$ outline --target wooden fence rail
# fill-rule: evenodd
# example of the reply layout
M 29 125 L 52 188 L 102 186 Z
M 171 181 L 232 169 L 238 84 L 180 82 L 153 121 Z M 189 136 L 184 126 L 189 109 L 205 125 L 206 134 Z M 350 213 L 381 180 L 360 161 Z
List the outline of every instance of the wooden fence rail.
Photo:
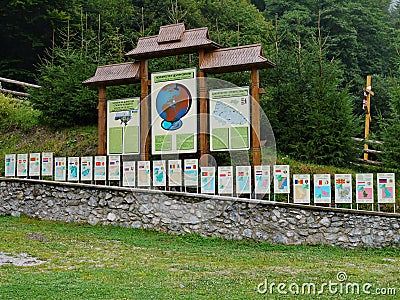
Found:
M 383 145 L 383 142 L 381 141 L 372 140 L 360 138 L 357 138 L 353 137 L 352 139 L 357 142 L 359 142 L 363 144 L 368 144 Z M 383 165 L 383 163 L 378 161 L 371 160 L 367 160 L 362 158 L 359 158 L 358 161 L 363 162 L 368 164 L 377 165 Z M 364 153 L 376 154 L 380 154 L 384 153 L 384 152 L 380 150 L 376 150 L 363 148 L 362 151 Z
M 10 83 L 19 86 L 35 88 L 41 88 L 41 86 L 33 84 L 15 80 L 10 79 L 2 77 L 0 77 L 0 92 L 1 92 L 18 96 L 25 97 L 30 97 L 30 94 L 28 93 L 15 91 L 3 88 L 2 88 L 1 82 Z

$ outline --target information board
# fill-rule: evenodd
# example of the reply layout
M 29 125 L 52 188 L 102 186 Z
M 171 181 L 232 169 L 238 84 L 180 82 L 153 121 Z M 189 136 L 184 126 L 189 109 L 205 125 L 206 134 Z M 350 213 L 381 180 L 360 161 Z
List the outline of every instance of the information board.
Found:
M 80 177 L 81 181 L 92 181 L 93 179 L 93 157 L 91 156 L 85 156 L 87 157 L 82 157 L 81 160 Z
M 248 87 L 233 87 L 235 88 L 219 89 L 210 90 L 210 129 L 211 141 L 210 145 L 211 151 L 245 150 L 250 149 L 250 130 L 251 126 L 250 117 L 250 95 Z
M 201 192 L 204 194 L 215 194 L 215 167 L 201 167 Z
M 264 195 L 266 194 L 270 194 L 270 181 L 271 183 L 270 174 L 270 166 L 268 165 L 257 165 L 259 166 L 254 166 L 255 189 L 255 193 Z
M 331 202 L 332 195 L 331 188 L 331 178 L 330 174 L 314 174 L 314 204 L 330 204 Z
M 299 204 L 310 204 L 310 174 L 294 174 L 293 177 L 293 190 L 294 194 L 293 198 L 293 202 Z
M 66 181 L 66 175 L 67 171 L 66 162 L 66 157 L 56 157 L 55 160 L 55 168 L 54 179 L 57 181 Z
M 135 165 L 136 167 L 135 161 L 124 161 L 123 164 L 123 186 L 132 187 L 134 187 L 136 183 L 136 170 Z
M 41 158 L 41 172 L 42 176 L 53 176 L 53 153 L 51 152 L 43 152 Z
M 138 161 L 137 165 L 138 171 L 138 187 L 150 187 L 151 183 L 150 163 L 150 161 Z
M 218 169 L 218 194 L 228 194 L 233 195 L 233 167 L 231 166 L 219 166 Z
M 79 181 L 79 159 L 80 161 L 79 157 L 68 157 L 68 173 L 67 175 L 68 181 Z
M 112 180 L 119 181 L 121 178 L 120 174 L 121 164 L 121 160 L 119 155 L 109 155 L 108 158 L 108 180 Z
M 361 204 L 372 204 L 374 203 L 374 199 L 373 178 L 373 174 L 371 173 L 367 173 L 363 174 L 356 174 L 356 203 Z
M 184 186 L 187 187 L 198 187 L 198 160 L 196 159 L 185 159 L 184 162 Z
M 107 154 L 139 154 L 140 144 L 140 100 L 139 96 L 134 98 L 120 99 L 107 101 Z
M 16 173 L 16 154 L 6 154 L 5 157 L 5 176 L 8 177 L 15 177 Z
M 155 160 L 157 161 L 153 161 L 153 186 L 158 187 L 165 187 L 166 185 L 166 161 L 164 160 Z
M 351 204 L 352 202 L 352 179 L 351 174 L 335 174 L 335 203 L 338 204 Z
M 151 74 L 151 97 L 152 143 L 152 154 L 196 153 L 197 149 L 197 97 L 196 68 L 188 69 L 160 72 Z
M 34 177 L 39 177 L 41 172 L 40 165 L 40 153 L 30 153 L 29 156 L 29 176 Z
M 17 177 L 27 177 L 28 175 L 28 154 L 17 154 Z
M 236 166 L 236 193 L 237 195 L 246 194 L 251 194 L 252 190 L 251 189 L 251 166 Z
M 290 192 L 290 170 L 289 165 L 274 165 L 273 169 L 274 175 L 274 194 L 289 194 Z
M 382 204 L 385 203 L 395 203 L 395 174 L 393 173 L 379 173 L 377 174 L 378 198 L 378 203 Z
M 171 186 L 182 186 L 182 161 L 180 160 L 169 160 L 168 163 L 168 185 Z
M 94 167 L 94 180 L 97 181 L 106 181 L 106 173 L 107 157 L 105 156 L 95 156 Z

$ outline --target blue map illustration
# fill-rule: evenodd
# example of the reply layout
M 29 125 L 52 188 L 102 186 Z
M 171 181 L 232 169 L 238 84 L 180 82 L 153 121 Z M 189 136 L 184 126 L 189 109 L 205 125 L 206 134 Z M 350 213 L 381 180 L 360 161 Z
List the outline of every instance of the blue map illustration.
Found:
M 232 107 L 220 101 L 217 101 L 216 105 L 212 114 L 215 117 L 216 121 L 223 125 L 229 124 L 236 125 L 243 125 L 248 123 L 245 117 L 239 111 Z
M 315 194 L 315 198 L 321 199 L 324 198 L 330 198 L 331 196 L 331 188 L 328 186 L 316 186 L 314 190 Z
M 155 169 L 154 173 L 156 181 L 156 182 L 161 183 L 163 182 L 164 178 L 164 174 L 163 170 L 156 168 L 158 169 Z
M 239 185 L 239 189 L 242 191 L 250 191 L 250 185 L 249 187 L 250 177 L 248 176 L 242 176 L 238 178 Z

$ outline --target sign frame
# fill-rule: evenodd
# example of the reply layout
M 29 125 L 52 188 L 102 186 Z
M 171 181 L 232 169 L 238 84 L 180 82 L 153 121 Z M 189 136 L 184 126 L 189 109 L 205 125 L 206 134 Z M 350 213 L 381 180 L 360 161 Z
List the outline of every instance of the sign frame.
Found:
M 225 151 L 246 150 L 250 150 L 251 120 L 250 108 L 251 102 L 250 91 L 249 87 L 231 87 L 233 88 L 216 89 L 210 90 L 209 94 L 210 104 L 210 114 L 209 118 L 210 130 L 210 151 Z
M 152 131 L 151 139 L 152 145 L 152 154 L 155 155 L 191 153 L 197 153 L 197 147 L 198 126 L 197 117 L 197 72 L 196 68 L 181 69 L 151 73 L 151 109 Z M 161 101 L 157 104 L 157 99 L 162 99 L 160 93 L 168 90 L 169 94 L 173 84 L 176 84 L 176 89 L 183 89 L 189 97 L 189 107 L 180 119 L 168 119 L 174 117 L 168 114 L 175 110 L 168 109 L 173 106 L 167 106 L 165 110 Z M 162 109 L 162 113 L 159 114 L 158 110 Z M 163 119 L 160 114 L 165 118 Z
M 107 103 L 107 155 L 140 154 L 140 97 L 108 100 Z

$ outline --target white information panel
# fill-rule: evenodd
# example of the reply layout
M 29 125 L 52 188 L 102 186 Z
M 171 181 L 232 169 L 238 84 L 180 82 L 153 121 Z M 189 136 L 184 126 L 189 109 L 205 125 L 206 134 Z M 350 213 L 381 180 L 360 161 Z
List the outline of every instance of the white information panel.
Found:
M 294 174 L 293 177 L 293 190 L 294 194 L 293 199 L 294 203 L 301 204 L 310 204 L 310 174 Z
M 393 173 L 379 173 L 377 174 L 378 194 L 378 203 L 395 203 L 395 174 Z
M 251 189 L 251 166 L 236 166 L 236 193 L 237 195 L 244 194 L 251 194 L 252 190 Z
M 68 157 L 68 176 L 67 174 L 68 181 L 79 181 L 79 157 Z
M 338 204 L 351 204 L 352 202 L 352 179 L 351 174 L 335 174 L 335 203 Z
M 66 165 L 66 157 L 56 157 L 55 160 L 55 166 L 54 179 L 57 181 L 66 181 L 67 168 Z
M 330 174 L 314 174 L 314 204 L 330 204 L 331 202 L 332 195 L 331 186 L 331 178 Z
M 151 109 L 152 131 L 152 154 L 196 153 L 197 149 L 197 97 L 196 68 L 188 69 L 160 72 L 151 74 Z
M 166 161 L 164 160 L 155 160 L 157 161 L 153 161 L 153 186 L 158 187 L 165 187 L 166 185 Z
M 123 164 L 123 186 L 132 187 L 134 187 L 136 183 L 136 170 L 135 165 L 136 167 L 135 161 L 124 161 Z
M 359 204 L 373 204 L 374 202 L 373 178 L 373 173 L 366 173 L 364 174 L 356 174 L 356 203 Z
M 138 161 L 137 165 L 138 171 L 137 178 L 138 176 L 138 181 L 137 186 L 140 187 L 150 187 L 151 185 L 151 172 L 150 174 L 151 169 L 150 165 L 150 161 Z
M 108 180 L 112 180 L 119 181 L 121 178 L 120 174 L 121 164 L 121 160 L 119 155 L 109 155 L 108 158 Z
M 53 153 L 51 152 L 43 152 L 41 158 L 42 156 L 41 163 L 42 167 L 41 168 L 41 172 L 42 176 L 53 176 Z
M 91 156 L 85 156 L 87 157 L 82 157 L 81 160 L 80 177 L 81 181 L 92 181 L 93 179 L 93 157 Z
M 218 169 L 218 194 L 228 194 L 233 195 L 233 167 L 231 166 L 219 166 Z
M 30 153 L 29 156 L 29 176 L 40 176 L 41 171 L 40 166 L 40 153 Z
M 28 154 L 17 154 L 17 176 L 20 177 L 26 177 L 28 174 Z
M 105 156 L 95 156 L 94 169 L 94 180 L 97 181 L 106 181 L 106 169 L 107 157 Z
M 107 154 L 139 154 L 140 145 L 140 133 L 139 135 L 140 127 L 140 98 L 138 97 L 132 98 L 111 100 L 107 101 Z
M 8 177 L 15 177 L 16 173 L 16 154 L 6 154 L 5 157 L 5 176 Z
M 254 166 L 255 189 L 255 194 L 261 194 L 265 195 L 266 194 L 270 194 L 270 181 L 271 183 L 270 174 L 270 166 L 268 165 L 263 165 L 259 166 Z
M 198 187 L 198 160 L 196 159 L 185 159 L 184 162 L 184 186 L 187 187 Z
M 210 90 L 210 129 L 211 141 L 210 145 L 211 151 L 245 150 L 250 149 L 250 98 L 249 87 L 236 87 L 232 88 Z
M 169 160 L 168 163 L 168 185 L 171 186 L 182 186 L 182 161 L 180 160 Z
M 201 193 L 206 194 L 215 194 L 215 167 L 202 167 L 201 170 Z
M 290 192 L 290 169 L 289 165 L 274 165 L 273 169 L 274 175 L 274 194 L 289 194 Z

